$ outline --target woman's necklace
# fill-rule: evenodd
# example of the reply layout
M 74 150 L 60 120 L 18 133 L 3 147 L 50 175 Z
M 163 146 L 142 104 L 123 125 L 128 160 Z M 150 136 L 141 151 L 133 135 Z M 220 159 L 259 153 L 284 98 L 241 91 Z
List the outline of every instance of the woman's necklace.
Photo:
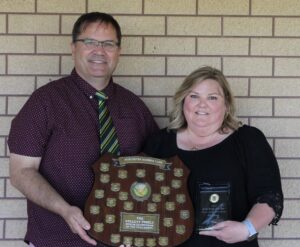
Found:
M 190 150 L 194 151 L 199 150 L 205 149 L 213 146 L 223 141 L 228 135 L 229 134 L 225 134 L 221 135 L 218 135 L 216 136 L 212 139 L 206 142 L 199 144 L 194 143 L 190 141 Z

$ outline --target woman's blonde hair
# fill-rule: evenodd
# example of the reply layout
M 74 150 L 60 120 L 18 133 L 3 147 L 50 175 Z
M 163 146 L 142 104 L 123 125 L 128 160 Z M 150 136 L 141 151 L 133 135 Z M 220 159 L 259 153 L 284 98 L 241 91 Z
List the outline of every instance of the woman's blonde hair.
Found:
M 189 75 L 185 79 L 179 88 L 176 92 L 173 98 L 174 107 L 170 115 L 170 122 L 168 126 L 168 129 L 176 130 L 187 127 L 187 123 L 183 111 L 183 105 L 185 98 L 190 92 L 195 85 L 200 83 L 207 79 L 215 80 L 219 84 L 223 91 L 226 109 L 226 113 L 222 124 L 219 130 L 222 133 L 226 133 L 227 129 L 236 130 L 242 124 L 235 118 L 235 110 L 234 97 L 231 91 L 229 84 L 227 80 L 221 71 L 216 69 L 209 66 L 205 66 L 198 69 L 194 71 Z

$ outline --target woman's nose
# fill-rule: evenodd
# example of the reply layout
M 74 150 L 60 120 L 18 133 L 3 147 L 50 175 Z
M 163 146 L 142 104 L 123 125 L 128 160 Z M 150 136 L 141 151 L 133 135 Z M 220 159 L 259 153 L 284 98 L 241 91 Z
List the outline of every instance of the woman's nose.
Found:
M 206 103 L 205 99 L 203 99 L 199 98 L 198 100 L 198 104 L 197 105 L 201 106 L 205 106 L 206 104 Z

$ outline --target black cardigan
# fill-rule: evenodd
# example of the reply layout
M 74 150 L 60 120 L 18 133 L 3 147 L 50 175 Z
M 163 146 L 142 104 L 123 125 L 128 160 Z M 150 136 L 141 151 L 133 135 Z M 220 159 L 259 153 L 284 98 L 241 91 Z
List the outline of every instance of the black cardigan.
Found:
M 178 149 L 176 139 L 176 132 L 163 129 L 160 132 L 149 138 L 145 146 L 144 151 L 147 155 L 160 158 L 167 158 L 177 155 L 190 170 L 189 184 L 189 188 L 192 200 L 195 207 L 195 197 L 198 193 L 196 185 L 203 182 L 212 183 L 230 183 L 231 189 L 230 193 L 232 221 L 243 221 L 251 208 L 256 202 L 267 203 L 274 209 L 276 215 L 272 222 L 274 225 L 278 221 L 282 213 L 283 205 L 283 196 L 278 165 L 272 150 L 265 137 L 261 131 L 254 127 L 244 125 L 234 132 L 220 143 L 212 147 L 196 151 L 190 151 Z M 257 240 L 241 242 L 236 244 L 227 244 L 213 237 L 201 236 L 195 232 L 189 240 L 180 246 L 202 246 L 206 247 L 231 246 L 237 246 L 258 247 Z

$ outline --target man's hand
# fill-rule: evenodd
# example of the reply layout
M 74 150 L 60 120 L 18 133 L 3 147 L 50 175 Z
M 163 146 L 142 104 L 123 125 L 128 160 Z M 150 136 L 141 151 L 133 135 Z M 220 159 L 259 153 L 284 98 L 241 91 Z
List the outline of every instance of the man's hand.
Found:
M 234 221 L 225 221 L 217 224 L 213 226 L 213 230 L 207 231 L 200 231 L 199 235 L 203 235 L 215 237 L 218 239 L 227 243 L 235 243 L 239 242 L 244 241 L 248 238 L 248 231 L 245 225 L 240 222 Z
M 91 226 L 90 225 L 88 221 L 84 218 L 82 212 L 78 207 L 72 206 L 71 205 L 62 215 L 62 216 L 69 226 L 73 233 L 78 234 L 82 240 L 86 241 L 87 242 L 92 245 L 97 245 L 97 243 L 95 240 L 88 236 L 88 235 L 85 230 L 89 230 Z

